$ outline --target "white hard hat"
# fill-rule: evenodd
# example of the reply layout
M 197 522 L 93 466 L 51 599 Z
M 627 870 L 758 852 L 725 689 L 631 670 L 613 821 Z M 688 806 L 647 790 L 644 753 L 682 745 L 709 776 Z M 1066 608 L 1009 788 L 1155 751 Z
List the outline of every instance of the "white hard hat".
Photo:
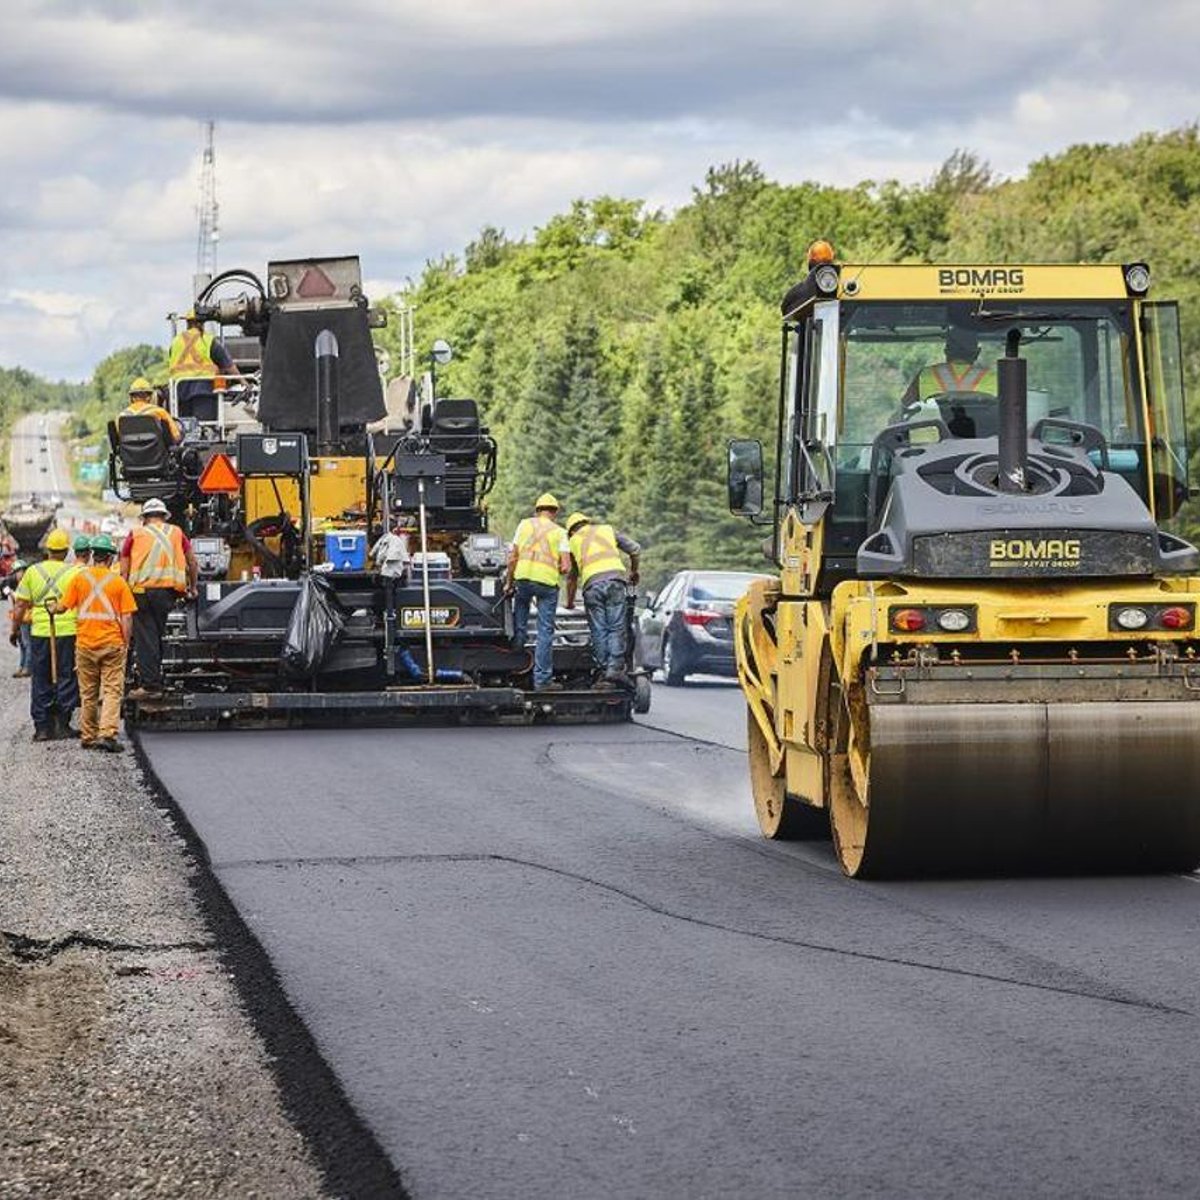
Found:
M 160 498 L 152 498 L 144 502 L 141 508 L 141 514 L 143 517 L 157 515 L 164 516 L 168 515 L 169 511 L 165 503 Z

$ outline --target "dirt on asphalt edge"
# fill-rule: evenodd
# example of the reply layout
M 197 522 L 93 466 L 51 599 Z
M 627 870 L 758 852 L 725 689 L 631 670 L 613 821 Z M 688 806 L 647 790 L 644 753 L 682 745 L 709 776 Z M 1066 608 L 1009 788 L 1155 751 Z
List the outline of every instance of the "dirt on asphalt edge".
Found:
M 269 956 L 249 929 L 213 871 L 207 848 L 187 817 L 158 776 L 137 730 L 129 727 L 126 732 L 145 785 L 197 864 L 189 882 L 201 914 L 212 932 L 239 999 L 264 1046 L 280 1092 L 285 1113 L 304 1138 L 323 1175 L 325 1185 L 334 1196 L 366 1200 L 409 1200 L 399 1174 L 372 1132 L 352 1106 L 334 1072 L 323 1057 L 310 1031 L 289 1001 Z

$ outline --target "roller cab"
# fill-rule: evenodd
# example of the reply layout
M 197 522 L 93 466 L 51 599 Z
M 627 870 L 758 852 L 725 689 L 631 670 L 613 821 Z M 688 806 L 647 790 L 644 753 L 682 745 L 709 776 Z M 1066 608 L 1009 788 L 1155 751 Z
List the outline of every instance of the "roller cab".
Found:
M 767 837 L 833 836 L 842 867 L 852 876 L 1060 870 L 1192 870 L 1200 863 L 1200 666 L 1196 634 L 1200 553 L 1168 526 L 1189 492 L 1178 316 L 1175 304 L 1150 299 L 1147 266 L 868 266 L 819 261 L 783 300 L 781 388 L 773 503 L 767 505 L 762 446 L 746 441 L 730 443 L 731 509 L 767 526 L 779 579 L 753 586 L 735 617 L 739 677 L 747 699 L 751 773 L 757 816 Z

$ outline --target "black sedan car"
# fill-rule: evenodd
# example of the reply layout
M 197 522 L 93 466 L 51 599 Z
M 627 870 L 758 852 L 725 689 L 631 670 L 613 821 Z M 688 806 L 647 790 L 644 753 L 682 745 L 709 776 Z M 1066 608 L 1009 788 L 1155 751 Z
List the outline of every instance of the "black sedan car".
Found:
M 638 619 L 636 657 L 641 666 L 661 669 L 664 681 L 671 686 L 682 685 L 689 674 L 709 674 L 732 677 L 736 674 L 732 629 L 732 617 L 735 603 L 752 581 L 765 576 L 743 572 L 685 570 L 676 574 L 659 594 L 651 597 Z

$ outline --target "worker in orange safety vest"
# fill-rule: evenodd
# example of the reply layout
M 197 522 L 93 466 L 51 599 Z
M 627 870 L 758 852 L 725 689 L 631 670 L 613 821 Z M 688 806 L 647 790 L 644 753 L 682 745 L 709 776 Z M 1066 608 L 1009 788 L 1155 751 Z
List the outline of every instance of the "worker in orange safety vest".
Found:
M 168 510 L 162 499 L 152 498 L 142 505 L 143 524 L 128 535 L 120 551 L 120 573 L 127 581 L 136 599 L 137 609 L 133 623 L 135 665 L 140 685 L 129 693 L 131 698 L 142 699 L 161 694 L 163 686 L 162 667 L 162 640 L 170 612 L 180 598 L 195 596 L 198 568 L 190 542 L 178 526 L 167 522 Z

